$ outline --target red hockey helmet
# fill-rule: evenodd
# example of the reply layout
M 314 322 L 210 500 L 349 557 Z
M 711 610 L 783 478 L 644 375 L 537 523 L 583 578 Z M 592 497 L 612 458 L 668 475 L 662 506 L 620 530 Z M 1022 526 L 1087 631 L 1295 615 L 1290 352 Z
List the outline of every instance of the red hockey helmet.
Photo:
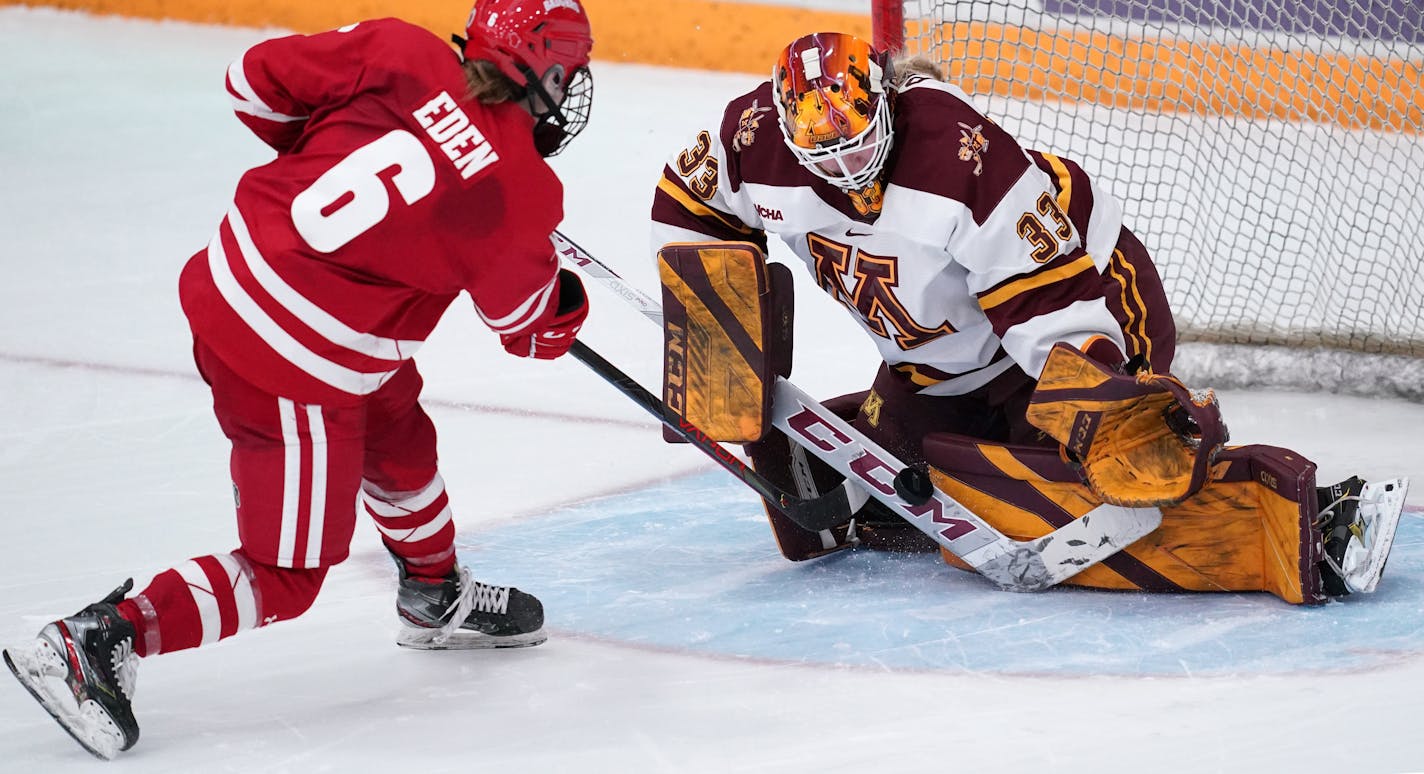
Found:
M 586 126 L 591 108 L 592 82 L 588 68 L 593 41 L 587 14 L 578 0 L 476 0 L 467 21 L 463 52 L 466 60 L 489 60 L 507 76 L 543 101 L 543 108 L 535 107 L 536 141 L 544 155 L 551 156 L 558 152 Z M 552 94 L 543 85 L 552 81 L 558 93 Z
M 848 34 L 828 32 L 802 36 L 782 50 L 772 76 L 779 103 L 783 138 L 800 163 L 811 172 L 844 190 L 860 190 L 873 183 L 883 168 L 893 141 L 887 86 L 889 75 L 885 56 L 864 41 Z

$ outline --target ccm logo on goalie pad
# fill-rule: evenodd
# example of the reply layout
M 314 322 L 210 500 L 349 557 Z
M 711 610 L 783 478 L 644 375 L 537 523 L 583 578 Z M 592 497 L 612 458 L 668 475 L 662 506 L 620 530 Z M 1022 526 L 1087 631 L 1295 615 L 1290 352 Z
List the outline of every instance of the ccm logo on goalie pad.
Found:
M 666 334 L 665 361 L 666 387 L 664 397 L 664 404 L 681 418 L 686 415 L 686 350 L 684 329 L 670 322 L 665 327 Z
M 922 505 L 911 506 L 902 502 L 899 508 L 916 518 L 928 518 L 934 525 L 944 525 L 937 532 L 947 540 L 956 544 L 957 549 L 966 553 L 996 540 L 971 521 L 947 515 L 941 495 L 936 491 L 930 499 Z M 803 404 L 801 411 L 788 417 L 787 424 L 798 435 L 814 447 L 830 453 L 840 453 L 853 447 L 852 439 L 827 422 L 814 411 Z M 894 487 L 894 480 L 899 471 L 867 448 L 864 453 L 848 462 L 851 472 L 866 485 L 890 497 L 898 497 Z
M 1101 419 L 1101 414 L 1094 412 L 1082 412 L 1076 419 L 1072 428 L 1068 447 L 1075 455 L 1082 457 L 1086 455 L 1099 426 Z

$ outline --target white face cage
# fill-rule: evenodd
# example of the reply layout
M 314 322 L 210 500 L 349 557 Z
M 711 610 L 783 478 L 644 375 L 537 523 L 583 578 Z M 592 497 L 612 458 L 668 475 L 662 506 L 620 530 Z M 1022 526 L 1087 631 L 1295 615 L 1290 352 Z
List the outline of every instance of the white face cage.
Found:
M 843 190 L 862 190 L 874 182 L 883 168 L 893 143 L 893 134 L 889 111 L 889 100 L 883 92 L 879 97 L 874 116 L 866 128 L 854 137 L 841 140 L 834 144 L 808 149 L 794 143 L 784 121 L 778 121 L 784 142 L 796 156 L 800 164 L 815 175 Z M 847 161 L 851 156 L 868 153 L 870 158 L 854 171 Z M 839 172 L 828 172 L 823 166 L 831 167 Z

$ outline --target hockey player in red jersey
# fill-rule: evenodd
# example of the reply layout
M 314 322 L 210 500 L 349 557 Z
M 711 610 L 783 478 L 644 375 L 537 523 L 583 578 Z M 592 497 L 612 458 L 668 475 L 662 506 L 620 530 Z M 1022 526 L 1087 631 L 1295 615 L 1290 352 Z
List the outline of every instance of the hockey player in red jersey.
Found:
M 1161 281 L 1143 244 L 1123 225 L 1121 206 L 1073 161 L 1022 147 L 925 59 L 891 59 L 850 34 L 820 33 L 798 38 L 782 51 L 770 79 L 728 103 L 719 119 L 673 154 L 657 186 L 652 208 L 653 236 L 665 289 L 675 288 L 678 309 L 713 309 L 704 319 L 730 320 L 723 298 L 785 295 L 771 283 L 692 302 L 688 277 L 724 276 L 708 266 L 737 241 L 763 251 L 774 233 L 872 338 L 883 360 L 869 391 L 826 403 L 899 459 L 928 472 L 939 488 L 1017 541 L 1034 539 L 1101 504 L 1163 508 L 1162 527 L 1067 582 L 1090 586 L 1152 590 L 1265 590 L 1298 604 L 1374 589 L 1403 503 L 1405 481 L 1367 483 L 1357 478 L 1316 491 L 1313 464 L 1291 451 L 1259 446 L 1226 448 L 1227 431 L 1211 391 L 1188 391 L 1170 372 L 1176 333 Z M 815 534 L 768 507 L 778 545 L 789 559 L 805 559 L 854 545 L 935 546 L 873 500 L 848 524 Z M 747 445 L 756 468 L 789 492 L 824 492 L 835 480 L 778 431 Z
M 417 401 L 423 382 L 411 358 L 449 305 L 463 292 L 511 354 L 552 359 L 566 353 L 588 312 L 578 277 L 560 270 L 548 236 L 562 219 L 562 186 L 546 161 L 585 127 L 591 106 L 590 25 L 580 2 L 527 3 L 516 0 L 476 0 L 458 51 L 429 32 L 395 18 L 367 21 L 320 34 L 283 37 L 256 44 L 230 66 L 225 83 L 239 120 L 276 151 L 276 158 L 245 173 L 213 238 L 182 269 L 179 294 L 193 332 L 196 366 L 212 391 L 216 418 L 232 444 L 231 466 L 240 548 L 196 558 L 159 574 L 136 595 L 131 580 L 100 602 L 43 628 L 33 645 L 4 652 L 18 679 L 85 748 L 105 759 L 133 746 L 140 733 L 131 707 L 136 659 L 195 647 L 302 614 L 314 602 L 328 569 L 347 557 L 359 506 L 374 521 L 398 567 L 399 645 L 423 649 L 527 647 L 544 641 L 542 604 L 522 590 L 477 582 L 457 561 L 450 505 L 437 467 L 435 427 Z

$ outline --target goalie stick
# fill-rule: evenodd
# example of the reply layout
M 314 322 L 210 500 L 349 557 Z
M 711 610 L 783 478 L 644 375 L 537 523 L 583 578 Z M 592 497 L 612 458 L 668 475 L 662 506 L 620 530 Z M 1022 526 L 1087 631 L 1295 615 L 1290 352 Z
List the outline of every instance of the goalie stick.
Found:
M 692 424 L 668 411 L 662 401 L 581 341 L 575 340 L 570 349 L 572 355 L 679 435 L 736 476 L 800 527 L 815 532 L 848 522 L 853 511 L 845 489 L 840 487 L 813 499 L 801 499 L 779 488 Z
M 895 491 L 894 478 L 906 466 L 877 444 L 868 439 L 786 379 L 778 378 L 773 387 L 772 422 L 777 428 L 868 493 L 1002 589 L 1024 592 L 1041 590 L 1054 585 L 1111 556 L 1160 526 L 1162 515 L 1158 508 L 1128 508 L 1104 504 L 1042 537 L 1028 541 L 1014 541 L 936 487 L 922 504 L 908 501 Z M 662 306 L 557 230 L 550 236 L 557 252 L 564 261 L 590 278 L 597 279 L 661 327 Z

